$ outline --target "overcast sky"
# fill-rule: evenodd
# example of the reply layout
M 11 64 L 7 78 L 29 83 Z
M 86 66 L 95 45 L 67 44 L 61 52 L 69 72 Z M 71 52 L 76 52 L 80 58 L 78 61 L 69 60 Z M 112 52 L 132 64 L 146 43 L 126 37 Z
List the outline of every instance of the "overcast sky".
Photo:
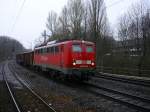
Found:
M 35 39 L 39 37 L 40 37 L 42 31 L 46 28 L 45 24 L 47 19 L 48 13 L 49 12 L 52 10 L 58 13 L 58 16 L 61 11 L 62 7 L 66 4 L 68 0 L 25 0 L 25 1 L 24 5 L 20 14 L 19 11 L 21 8 L 22 4 L 24 0 L 0 0 L 0 35 L 5 35 L 10 36 L 20 41 L 26 48 L 31 48 L 31 42 L 33 46 L 34 45 Z M 122 13 L 123 14 L 130 6 L 131 5 L 141 0 L 105 0 L 106 5 L 107 9 L 107 13 L 109 21 L 112 27 L 115 27 L 118 19 Z M 19 15 L 16 21 L 16 17 L 18 14 L 19 13 Z M 15 27 L 14 25 L 15 23 Z

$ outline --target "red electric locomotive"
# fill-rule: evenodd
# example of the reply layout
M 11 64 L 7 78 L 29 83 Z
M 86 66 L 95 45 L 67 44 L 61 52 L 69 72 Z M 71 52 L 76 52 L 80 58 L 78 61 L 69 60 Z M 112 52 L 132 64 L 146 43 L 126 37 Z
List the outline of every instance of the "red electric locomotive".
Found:
M 89 77 L 94 71 L 96 66 L 95 63 L 95 54 L 96 56 L 95 44 L 91 42 L 80 40 L 70 40 L 66 41 L 60 42 L 57 41 L 53 41 L 46 44 L 48 45 L 44 46 L 35 48 L 34 52 L 33 65 L 33 66 L 43 68 L 48 70 L 52 69 L 63 73 L 64 74 L 69 77 L 76 77 L 84 79 Z

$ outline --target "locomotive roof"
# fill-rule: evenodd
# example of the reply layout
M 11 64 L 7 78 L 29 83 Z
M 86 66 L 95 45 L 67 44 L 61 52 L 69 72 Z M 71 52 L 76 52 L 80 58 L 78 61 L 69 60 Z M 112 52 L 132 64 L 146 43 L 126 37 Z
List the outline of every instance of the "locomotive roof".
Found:
M 17 54 L 23 54 L 32 53 L 34 51 L 28 51 L 19 53 Z
M 56 43 L 53 43 L 48 45 L 35 48 L 35 50 L 43 48 L 52 47 L 50 46 L 55 46 L 63 44 L 66 44 L 72 42 L 79 43 L 83 42 L 81 43 L 91 44 L 95 44 L 93 42 L 81 40 L 67 40 L 69 41 L 58 42 L 60 41 L 57 42 L 56 40 Z

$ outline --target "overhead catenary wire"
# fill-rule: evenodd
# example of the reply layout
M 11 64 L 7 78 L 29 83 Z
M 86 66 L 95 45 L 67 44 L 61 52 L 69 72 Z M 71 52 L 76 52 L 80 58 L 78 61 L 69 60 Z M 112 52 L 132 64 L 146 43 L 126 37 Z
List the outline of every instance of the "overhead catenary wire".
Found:
M 20 16 L 22 12 L 24 5 L 26 1 L 27 0 L 23 0 L 21 7 L 20 6 L 19 11 L 16 16 L 13 24 L 11 30 L 11 32 L 12 34 L 15 27 Z M 113 6 L 118 4 L 122 2 L 123 1 L 125 0 L 119 0 L 106 7 L 103 9 L 107 9 L 113 7 Z
M 16 16 L 13 24 L 11 29 L 11 33 L 13 33 L 13 31 L 16 25 L 19 18 L 21 14 L 26 0 L 23 0 L 23 1 L 20 8 L 19 9 L 19 10 Z
M 23 0 L 22 4 L 17 15 L 16 16 L 13 24 L 11 29 L 11 33 L 12 33 L 15 27 L 20 16 L 22 12 L 24 5 L 26 1 L 27 0 Z M 121 2 L 125 0 L 119 0 L 106 7 L 104 8 L 106 9 L 110 8 L 117 4 L 121 3 Z

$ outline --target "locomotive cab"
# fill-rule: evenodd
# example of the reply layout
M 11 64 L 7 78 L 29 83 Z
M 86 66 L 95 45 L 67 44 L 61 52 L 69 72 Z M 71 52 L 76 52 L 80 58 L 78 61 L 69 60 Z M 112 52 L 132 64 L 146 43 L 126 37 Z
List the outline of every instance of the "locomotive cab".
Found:
M 76 74 L 80 74 L 80 75 L 82 74 L 87 75 L 85 74 L 92 75 L 94 70 L 96 66 L 95 61 L 95 47 L 94 43 L 85 41 L 74 41 L 72 42 L 71 51 L 71 62 L 70 60 L 71 64 L 70 62 L 72 68 L 72 72 Z

